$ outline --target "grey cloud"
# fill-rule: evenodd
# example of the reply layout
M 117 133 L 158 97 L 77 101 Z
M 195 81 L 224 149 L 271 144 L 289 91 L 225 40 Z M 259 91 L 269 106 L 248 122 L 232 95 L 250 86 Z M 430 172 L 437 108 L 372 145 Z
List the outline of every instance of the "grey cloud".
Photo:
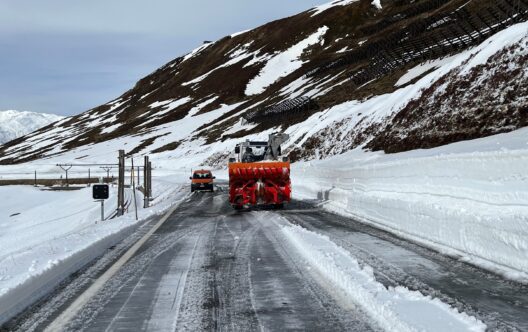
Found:
M 133 0 L 93 1 L 51 0 L 0 1 L 0 109 L 16 109 L 69 115 L 78 113 L 114 98 L 129 88 L 140 78 L 172 59 L 189 51 L 205 40 L 214 40 L 231 33 L 255 27 L 268 21 L 290 15 L 310 8 L 324 0 L 317 1 L 309 0 L 284 1 L 206 0 L 178 1 L 161 0 L 145 1 Z

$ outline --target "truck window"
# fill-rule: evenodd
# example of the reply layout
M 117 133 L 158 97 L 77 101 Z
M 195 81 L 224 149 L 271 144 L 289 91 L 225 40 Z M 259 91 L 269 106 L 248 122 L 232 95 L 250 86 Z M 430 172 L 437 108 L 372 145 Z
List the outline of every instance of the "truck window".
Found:
M 212 177 L 211 174 L 212 173 L 194 173 L 193 176 L 194 179 L 210 179 Z

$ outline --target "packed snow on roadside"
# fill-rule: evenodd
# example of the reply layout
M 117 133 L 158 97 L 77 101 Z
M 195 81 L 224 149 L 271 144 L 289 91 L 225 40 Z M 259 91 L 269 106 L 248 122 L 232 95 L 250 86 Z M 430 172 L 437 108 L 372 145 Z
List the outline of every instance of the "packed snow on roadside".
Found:
M 100 204 L 92 199 L 91 188 L 65 192 L 53 191 L 43 191 L 38 188 L 27 186 L 0 186 L 0 194 L 3 198 L 0 202 L 0 324 L 25 306 L 33 302 L 37 297 L 53 287 L 70 274 L 103 253 L 106 249 L 116 244 L 151 216 L 159 215 L 184 198 L 188 192 L 182 188 L 186 177 L 182 174 L 177 176 L 153 178 L 153 192 L 155 196 L 150 208 L 143 209 L 143 195 L 136 190 L 136 200 L 138 208 L 138 221 L 135 220 L 134 203 L 130 204 L 124 216 L 104 221 L 100 220 Z M 111 217 L 117 205 L 117 187 L 111 187 L 110 199 L 105 202 L 105 218 Z M 133 203 L 133 192 L 128 188 L 124 196 Z
M 383 329 L 389 331 L 485 331 L 486 325 L 475 318 L 459 312 L 439 300 L 423 295 L 419 292 L 410 290 L 404 287 L 386 288 L 376 280 L 372 268 L 368 266 L 361 266 L 358 262 L 349 252 L 335 244 L 328 237 L 307 230 L 297 225 L 287 226 L 282 225 L 281 231 L 286 243 L 293 247 L 293 251 L 305 261 L 309 271 L 315 270 L 318 278 L 322 278 L 331 284 L 335 292 L 342 294 L 343 300 L 350 301 L 359 307 Z
M 326 209 L 349 216 L 437 250 L 519 281 L 528 282 L 528 194 L 528 127 L 513 132 L 470 141 L 461 142 L 427 150 L 418 150 L 395 154 L 372 153 L 358 149 L 324 160 L 293 164 L 292 183 L 295 196 L 307 199 L 321 199 Z

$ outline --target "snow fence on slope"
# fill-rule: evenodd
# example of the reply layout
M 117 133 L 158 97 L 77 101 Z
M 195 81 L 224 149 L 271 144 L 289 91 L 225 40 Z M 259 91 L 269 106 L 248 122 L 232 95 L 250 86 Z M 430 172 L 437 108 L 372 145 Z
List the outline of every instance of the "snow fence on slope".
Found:
M 324 160 L 295 164 L 292 171 L 293 191 L 298 198 L 323 200 L 326 209 L 349 216 L 437 250 L 519 281 L 528 282 L 528 127 L 513 132 L 475 140 L 457 143 L 429 150 L 419 150 L 389 155 L 356 150 Z

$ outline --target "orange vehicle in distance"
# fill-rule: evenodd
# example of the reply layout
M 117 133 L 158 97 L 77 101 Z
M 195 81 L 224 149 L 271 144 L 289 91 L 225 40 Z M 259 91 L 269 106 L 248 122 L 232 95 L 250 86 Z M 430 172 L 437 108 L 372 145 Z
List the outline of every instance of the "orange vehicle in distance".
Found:
M 204 191 L 209 191 L 214 192 L 214 185 L 213 180 L 216 178 L 212 175 L 211 171 L 202 169 L 200 170 L 195 170 L 190 178 L 191 182 L 191 193 L 197 190 Z

